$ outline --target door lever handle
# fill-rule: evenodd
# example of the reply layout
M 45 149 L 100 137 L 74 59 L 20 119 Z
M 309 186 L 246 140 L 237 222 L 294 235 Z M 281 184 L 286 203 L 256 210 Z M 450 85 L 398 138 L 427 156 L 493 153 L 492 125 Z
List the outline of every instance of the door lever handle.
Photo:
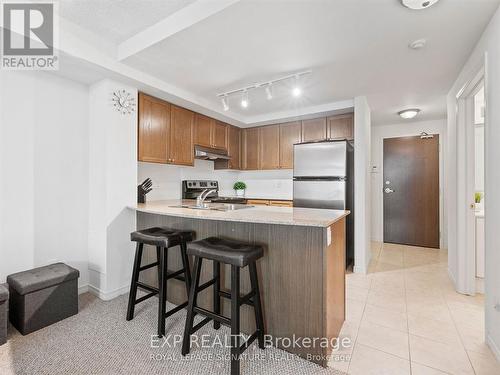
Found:
M 394 190 L 388 187 L 387 186 L 384 190 L 385 193 L 388 194 L 395 192 Z

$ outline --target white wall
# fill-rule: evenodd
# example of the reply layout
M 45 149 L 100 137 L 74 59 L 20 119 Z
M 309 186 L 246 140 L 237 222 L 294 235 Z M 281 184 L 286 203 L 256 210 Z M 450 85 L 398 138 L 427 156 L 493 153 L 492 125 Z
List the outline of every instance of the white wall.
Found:
M 444 158 L 446 146 L 446 119 L 438 120 L 414 122 L 409 122 L 391 125 L 374 126 L 372 129 L 372 147 L 371 151 L 372 167 L 371 180 L 372 192 L 372 221 L 371 238 L 375 241 L 383 241 L 383 143 L 383 139 L 388 138 L 410 136 L 416 136 L 423 132 L 430 134 L 439 134 L 440 148 L 440 215 L 441 243 L 441 248 L 446 248 L 447 244 L 447 227 L 445 217 L 446 210 L 443 192 L 444 190 L 445 166 L 445 162 Z
M 65 262 L 80 270 L 80 287 L 88 284 L 87 243 L 88 183 L 88 90 L 86 86 L 43 72 L 2 71 L 0 76 L 0 279 L 3 283 L 8 274 L 59 261 Z
M 355 150 L 355 206 L 354 210 L 355 216 L 355 249 L 354 272 L 366 274 L 371 256 L 371 187 L 370 181 L 371 151 L 371 115 L 369 106 L 365 97 L 355 97 L 354 128 Z
M 188 167 L 150 163 L 139 163 L 138 168 L 138 183 L 149 177 L 153 182 L 153 191 L 148 194 L 147 199 L 151 200 L 172 199 L 177 199 L 181 198 L 181 181 L 191 179 L 202 179 L 215 180 L 219 181 L 220 195 L 231 196 L 235 194 L 233 187 L 234 182 L 239 181 L 244 181 L 247 185 L 246 196 L 250 198 L 275 199 L 282 199 L 289 200 L 293 199 L 293 185 L 292 180 L 293 174 L 292 170 L 254 171 L 214 170 L 213 162 L 204 160 L 195 160 L 195 167 Z
M 136 188 L 134 184 L 137 179 L 137 112 L 124 115 L 115 110 L 111 99 L 113 91 L 125 89 L 137 100 L 137 90 L 109 80 L 105 80 L 90 86 L 89 123 L 89 228 L 88 232 L 89 250 L 89 288 L 102 299 L 108 300 L 128 291 L 133 262 L 134 244 L 130 241 L 129 234 L 136 229 L 136 213 L 126 208 L 136 202 Z
M 496 163 L 500 158 L 500 126 L 500 62 L 500 10 L 497 10 L 448 95 L 448 166 L 447 170 L 449 181 L 447 193 L 450 197 L 449 204 L 449 266 L 451 275 L 456 275 L 458 266 L 456 256 L 456 250 L 457 224 L 455 219 L 458 206 L 456 186 L 457 182 L 457 152 L 456 103 L 456 96 L 464 86 L 470 81 L 481 66 L 486 56 L 486 115 L 485 138 L 485 194 L 486 198 L 485 213 L 485 246 L 486 250 L 485 259 L 486 266 L 485 273 L 485 293 L 486 331 L 487 341 L 497 357 L 500 361 L 500 312 L 493 307 L 500 303 L 500 258 L 498 229 L 500 225 L 500 196 L 498 187 L 500 186 L 500 169 Z

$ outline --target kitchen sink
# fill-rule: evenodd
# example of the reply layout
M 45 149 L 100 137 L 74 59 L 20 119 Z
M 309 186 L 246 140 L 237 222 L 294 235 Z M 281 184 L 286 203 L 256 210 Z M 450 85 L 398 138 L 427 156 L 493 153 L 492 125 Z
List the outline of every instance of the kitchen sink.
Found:
M 184 208 L 200 210 L 210 210 L 227 212 L 228 211 L 232 211 L 249 208 L 254 207 L 254 206 L 243 204 L 238 204 L 218 203 L 205 203 L 201 206 L 193 205 L 181 205 L 169 206 L 175 208 Z

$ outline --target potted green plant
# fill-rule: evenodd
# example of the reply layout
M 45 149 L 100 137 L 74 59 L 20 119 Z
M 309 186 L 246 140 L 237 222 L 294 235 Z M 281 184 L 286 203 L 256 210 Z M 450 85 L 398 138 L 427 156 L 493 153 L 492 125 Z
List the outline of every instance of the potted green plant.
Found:
M 475 195 L 475 205 L 476 211 L 482 211 L 483 209 L 483 202 L 482 202 L 484 194 L 481 192 L 476 192 Z
M 243 196 L 247 187 L 247 186 L 244 182 L 240 181 L 238 181 L 234 183 L 233 188 L 235 191 L 237 196 Z

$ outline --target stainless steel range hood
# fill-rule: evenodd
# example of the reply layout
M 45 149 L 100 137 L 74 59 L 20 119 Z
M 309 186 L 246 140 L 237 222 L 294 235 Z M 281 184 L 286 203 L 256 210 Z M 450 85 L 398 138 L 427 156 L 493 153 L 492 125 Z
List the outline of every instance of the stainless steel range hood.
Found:
M 196 145 L 195 148 L 195 158 L 197 159 L 208 160 L 230 160 L 231 158 L 227 155 L 227 151 L 223 150 L 205 147 Z

